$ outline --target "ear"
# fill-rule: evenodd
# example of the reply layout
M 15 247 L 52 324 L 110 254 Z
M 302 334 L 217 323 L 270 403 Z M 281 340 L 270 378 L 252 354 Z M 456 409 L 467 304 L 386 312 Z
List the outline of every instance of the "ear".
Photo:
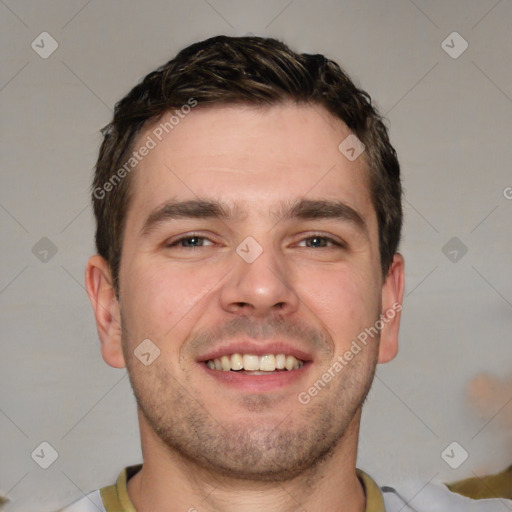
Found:
M 391 264 L 385 281 L 382 288 L 382 315 L 383 327 L 381 331 L 378 363 L 384 363 L 388 362 L 394 358 L 398 351 L 398 337 L 404 290 L 404 260 L 401 254 L 396 253 Z
M 104 361 L 111 366 L 117 368 L 122 368 L 126 366 L 123 355 L 119 304 L 115 294 L 110 268 L 107 262 L 104 258 L 97 254 L 93 256 L 89 259 L 86 267 L 85 280 L 86 289 L 93 308 L 98 333 L 101 343 L 101 350 Z

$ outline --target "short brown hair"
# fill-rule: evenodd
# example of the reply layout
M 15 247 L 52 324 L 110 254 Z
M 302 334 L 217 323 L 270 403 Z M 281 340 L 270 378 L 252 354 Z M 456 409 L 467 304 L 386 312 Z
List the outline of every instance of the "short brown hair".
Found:
M 382 275 L 386 276 L 399 243 L 402 224 L 400 169 L 396 153 L 389 140 L 386 127 L 367 93 L 357 87 L 338 64 L 320 54 L 297 54 L 282 42 L 272 38 L 216 36 L 194 44 L 180 51 L 174 59 L 150 73 L 123 98 L 116 104 L 113 120 L 102 131 L 104 138 L 98 157 L 92 189 L 93 206 L 97 224 L 95 241 L 98 253 L 106 259 L 111 269 L 116 293 L 118 292 L 120 263 L 126 215 L 131 196 L 130 176 L 120 172 L 130 155 L 137 137 L 147 125 L 168 112 L 189 104 L 192 98 L 198 105 L 229 104 L 273 105 L 289 101 L 321 105 L 338 118 L 365 144 L 370 180 L 370 192 L 379 227 L 379 244 Z

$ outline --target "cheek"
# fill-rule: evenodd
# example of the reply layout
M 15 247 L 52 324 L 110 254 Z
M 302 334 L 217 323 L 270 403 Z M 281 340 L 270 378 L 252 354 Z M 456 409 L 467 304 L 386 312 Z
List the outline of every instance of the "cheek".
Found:
M 299 297 L 315 315 L 317 320 L 321 321 L 329 330 L 329 334 L 337 340 L 344 343 L 349 342 L 366 327 L 374 322 L 379 314 L 380 296 L 378 288 L 368 278 L 368 274 L 360 274 L 351 269 L 346 268 L 335 271 L 325 271 L 309 272 L 307 283 L 302 283 L 298 289 Z
M 171 299 L 174 295 L 170 287 L 170 279 L 156 267 L 132 264 L 123 267 L 124 277 L 121 273 L 121 306 L 128 333 L 134 344 L 139 337 L 158 340 L 164 332 L 165 320 L 174 309 Z
M 216 289 L 215 285 L 222 274 L 216 270 L 205 268 L 201 270 L 176 266 L 172 267 L 168 262 L 155 262 L 149 265 L 133 265 L 125 270 L 130 273 L 127 285 L 123 290 L 122 305 L 125 314 L 130 320 L 134 331 L 145 336 L 152 336 L 163 341 L 170 336 L 175 337 L 180 328 L 185 326 L 192 310 L 200 309 L 200 302 L 207 299 L 208 291 Z

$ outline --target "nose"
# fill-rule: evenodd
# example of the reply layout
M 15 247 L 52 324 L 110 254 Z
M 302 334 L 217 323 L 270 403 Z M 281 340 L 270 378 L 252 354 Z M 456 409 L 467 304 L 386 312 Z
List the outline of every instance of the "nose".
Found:
M 276 249 L 264 246 L 261 254 L 252 262 L 248 262 L 235 251 L 233 255 L 233 271 L 228 274 L 228 279 L 224 284 L 220 292 L 221 305 L 226 312 L 242 315 L 250 315 L 256 317 L 264 317 L 270 315 L 288 316 L 297 310 L 300 302 L 294 288 L 290 271 L 285 262 Z

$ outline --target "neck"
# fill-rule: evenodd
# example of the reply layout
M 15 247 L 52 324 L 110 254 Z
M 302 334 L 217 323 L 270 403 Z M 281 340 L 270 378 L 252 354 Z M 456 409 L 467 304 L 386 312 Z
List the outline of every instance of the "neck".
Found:
M 193 512 L 211 512 L 221 510 L 225 512 L 250 512 L 263 509 L 269 512 L 295 512 L 298 508 L 312 512 L 329 511 L 364 512 L 366 500 L 362 486 L 357 477 L 355 469 L 361 408 L 359 409 L 337 444 L 325 458 L 314 467 L 294 478 L 284 482 L 242 480 L 235 477 L 222 475 L 201 467 L 165 446 L 145 422 L 139 412 L 144 467 L 127 483 L 128 494 L 138 512 L 157 510 L 164 512 L 186 511 Z

